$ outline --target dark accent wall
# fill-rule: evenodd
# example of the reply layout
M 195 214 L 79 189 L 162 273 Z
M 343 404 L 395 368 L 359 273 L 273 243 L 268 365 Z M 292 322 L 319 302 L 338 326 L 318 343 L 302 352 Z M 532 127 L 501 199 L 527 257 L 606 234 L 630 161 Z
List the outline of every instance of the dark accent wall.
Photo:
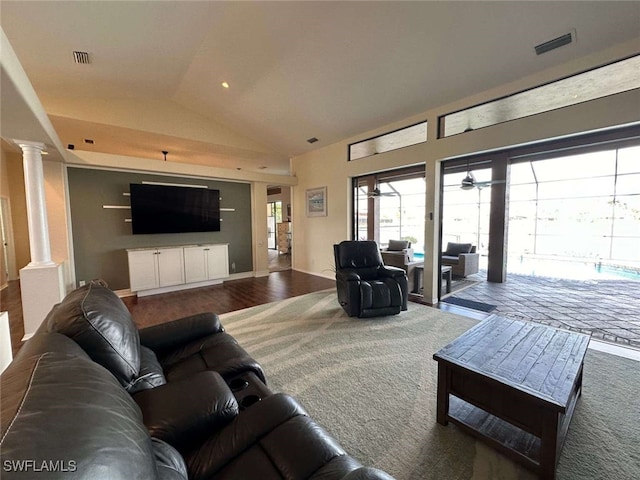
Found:
M 76 279 L 88 281 L 99 278 L 105 280 L 113 290 L 129 289 L 128 263 L 126 249 L 131 248 L 212 243 L 229 243 L 229 269 L 230 273 L 247 272 L 253 270 L 251 210 L 251 188 L 249 184 L 148 174 L 68 167 L 68 177 Z M 234 212 L 221 212 L 221 230 L 217 232 L 204 232 L 165 234 L 132 235 L 131 224 L 124 221 L 132 216 L 129 209 L 104 209 L 102 205 L 130 205 L 130 197 L 122 195 L 129 192 L 129 184 L 143 181 L 199 185 L 220 190 L 221 208 L 235 208 Z

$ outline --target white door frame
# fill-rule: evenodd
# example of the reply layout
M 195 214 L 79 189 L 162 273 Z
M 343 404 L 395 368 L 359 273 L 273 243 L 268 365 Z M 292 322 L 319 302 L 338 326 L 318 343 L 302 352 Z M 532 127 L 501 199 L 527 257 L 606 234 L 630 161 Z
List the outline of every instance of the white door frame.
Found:
M 6 256 L 6 266 L 8 273 L 8 280 L 18 280 L 18 272 L 16 268 L 15 252 L 15 248 L 12 224 L 10 204 L 10 199 L 5 196 L 0 196 L 0 219 L 2 232 L 0 232 L 2 246 L 2 254 Z

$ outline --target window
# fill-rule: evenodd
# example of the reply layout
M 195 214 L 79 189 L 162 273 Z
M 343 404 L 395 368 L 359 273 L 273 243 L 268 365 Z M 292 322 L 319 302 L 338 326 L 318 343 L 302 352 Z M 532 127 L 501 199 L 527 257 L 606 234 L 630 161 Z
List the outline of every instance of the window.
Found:
M 442 138 L 493 125 L 576 104 L 630 90 L 640 88 L 640 56 L 636 56 L 563 79 L 503 98 L 444 116 L 439 119 L 439 137 Z
M 604 261 L 624 264 L 640 262 L 640 165 L 640 145 L 549 159 L 529 161 L 513 164 L 511 168 L 509 219 L 509 251 L 511 255 L 552 256 L 585 259 L 595 262 Z
M 460 188 L 461 182 L 468 172 L 465 168 L 463 172 L 460 168 L 450 173 L 445 172 L 443 179 L 443 191 L 442 210 L 443 214 L 442 235 L 442 245 L 444 250 L 448 242 L 459 243 L 471 243 L 476 246 L 476 251 L 484 256 L 488 254 L 489 232 L 489 221 L 491 202 L 491 168 L 474 166 L 472 164 L 471 169 L 476 180 L 476 187 L 466 190 Z
M 354 239 L 361 240 L 376 240 L 381 247 L 385 247 L 391 239 L 411 241 L 415 252 L 424 253 L 424 245 L 426 188 L 424 166 L 386 172 L 355 178 L 353 182 L 354 188 Z
M 401 148 L 425 142 L 427 139 L 427 123 L 426 121 L 366 140 L 349 145 L 349 161 L 350 161 Z

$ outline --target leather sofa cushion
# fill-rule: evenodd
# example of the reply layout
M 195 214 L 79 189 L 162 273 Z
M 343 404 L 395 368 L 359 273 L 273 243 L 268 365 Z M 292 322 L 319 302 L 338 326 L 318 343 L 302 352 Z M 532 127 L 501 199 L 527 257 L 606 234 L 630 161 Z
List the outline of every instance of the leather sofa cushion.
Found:
M 255 404 L 239 415 L 233 422 L 210 438 L 202 447 L 185 457 L 191 480 L 338 480 L 349 478 L 356 480 L 394 480 L 387 475 L 373 469 L 363 469 L 360 463 L 348 456 L 338 443 L 310 418 L 294 399 L 284 394 L 273 394 Z
M 15 358 L 16 361 L 33 356 L 38 356 L 44 353 L 52 351 L 85 359 L 90 361 L 90 358 L 84 350 L 75 342 L 66 336 L 61 334 L 39 330 L 30 340 L 23 344 Z
M 139 375 L 140 363 L 140 344 L 138 331 L 127 308 L 114 292 L 103 286 L 93 282 L 69 293 L 62 302 L 55 306 L 45 319 L 48 331 L 61 333 L 76 341 L 93 360 L 106 368 L 126 387 Z
M 187 480 L 188 477 L 186 465 L 181 455 L 169 444 L 159 439 L 151 437 L 155 461 L 158 472 L 158 480 Z
M 245 410 L 224 428 L 214 433 L 194 451 L 184 454 L 189 473 L 189 478 L 193 480 L 220 478 L 262 478 L 266 480 L 270 478 L 265 469 L 264 476 L 256 477 L 256 471 L 261 475 L 258 464 L 253 464 L 250 457 L 243 454 L 255 446 L 260 450 L 259 441 L 281 424 L 294 417 L 307 414 L 303 407 L 294 399 L 286 394 L 277 393 L 268 396 Z M 240 463 L 247 462 L 247 466 L 253 465 L 253 474 L 247 477 L 237 476 L 214 477 L 237 459 Z M 289 456 L 294 457 L 293 451 Z
M 449 256 L 458 256 L 459 254 L 470 253 L 472 248 L 472 243 L 458 243 L 448 242 L 446 252 L 445 250 L 444 255 Z
M 145 424 L 152 437 L 158 438 L 179 449 L 183 449 L 203 441 L 206 436 L 230 422 L 238 415 L 239 407 L 234 395 L 220 375 L 212 371 L 205 371 L 168 384 L 136 393 L 133 397 L 141 409 Z
M 249 355 L 230 334 L 222 332 L 198 339 L 187 344 L 165 356 L 160 358 L 167 380 L 171 382 L 200 371 L 211 370 L 218 372 L 226 379 L 246 371 L 253 371 L 263 383 L 266 383 L 264 372 L 258 362 Z
M 139 330 L 140 341 L 141 345 L 148 347 L 154 351 L 157 355 L 162 356 L 181 347 L 186 344 L 204 337 L 225 331 L 224 330 L 217 315 L 209 312 L 205 312 L 181 318 L 168 322 L 144 328 Z
M 33 471 L 21 475 L 7 474 L 7 478 L 27 478 L 108 480 L 155 479 L 157 475 L 150 438 L 143 424 L 139 408 L 130 396 L 107 370 L 92 361 L 62 353 L 49 352 L 44 354 L 16 359 L 1 375 L 2 402 L 0 414 L 3 462 L 31 460 L 38 466 L 51 461 L 57 462 L 59 471 L 34 475 Z

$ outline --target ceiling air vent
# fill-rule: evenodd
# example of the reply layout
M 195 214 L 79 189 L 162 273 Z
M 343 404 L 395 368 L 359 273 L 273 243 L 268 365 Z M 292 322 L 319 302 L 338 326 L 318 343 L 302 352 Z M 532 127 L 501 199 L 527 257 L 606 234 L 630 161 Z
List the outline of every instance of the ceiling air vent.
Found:
M 316 142 L 319 140 L 315 137 L 313 137 L 306 140 L 306 141 L 311 144 Z
M 75 51 L 73 53 L 75 63 L 80 64 L 90 64 L 89 52 Z
M 569 44 L 575 41 L 575 34 L 573 31 L 551 40 L 538 45 L 534 47 L 537 55 L 539 55 Z

